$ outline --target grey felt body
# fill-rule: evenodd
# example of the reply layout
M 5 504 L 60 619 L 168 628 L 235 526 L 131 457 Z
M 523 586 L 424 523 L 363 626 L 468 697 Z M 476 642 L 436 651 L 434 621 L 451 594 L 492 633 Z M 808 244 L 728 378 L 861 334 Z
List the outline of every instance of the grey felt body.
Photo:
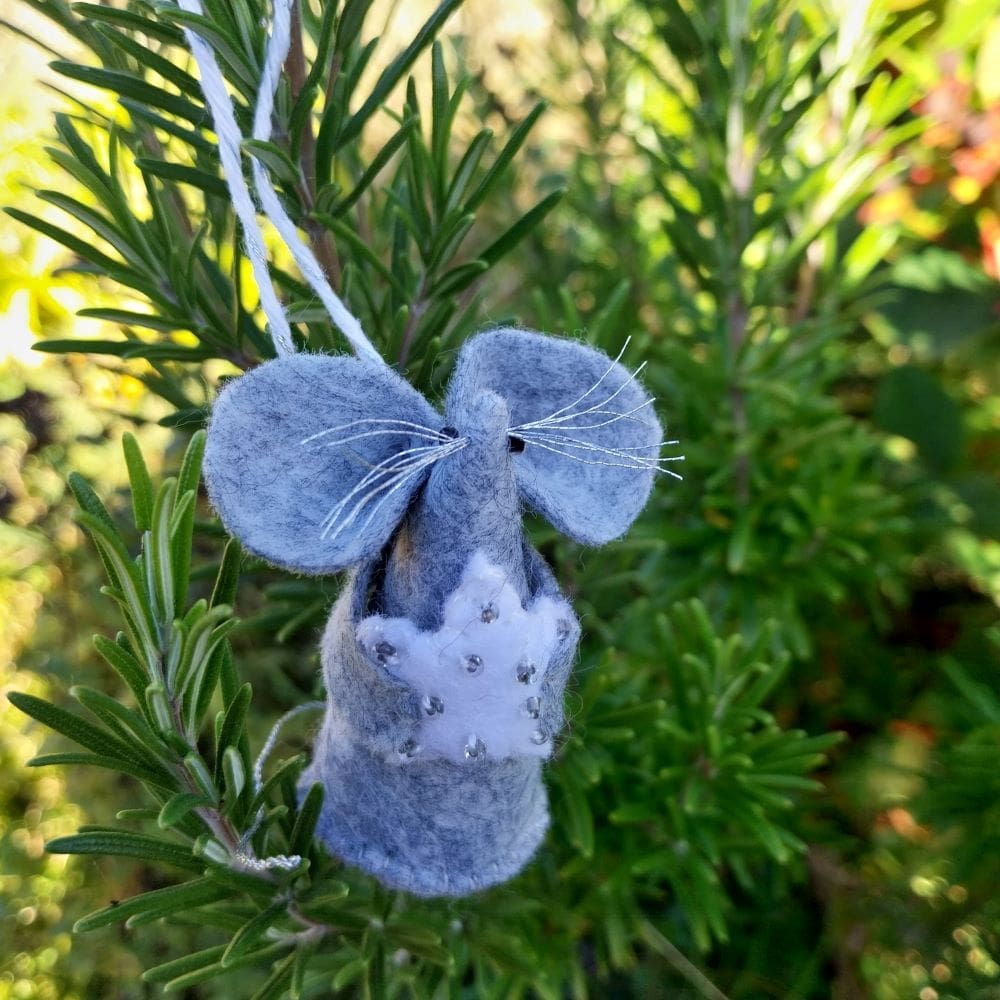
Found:
M 365 603 L 374 566 L 370 563 L 352 575 L 329 620 L 322 644 L 324 675 L 329 696 L 327 712 L 301 786 L 303 794 L 314 783 L 321 782 L 326 793 L 317 832 L 335 855 L 374 874 L 385 884 L 425 896 L 458 896 L 486 888 L 515 876 L 537 850 L 548 825 L 547 801 L 539 758 L 525 757 L 457 763 L 441 760 L 405 759 L 398 750 L 418 735 L 421 712 L 415 693 L 396 681 L 387 668 L 360 648 L 354 636 L 358 622 L 371 610 Z M 556 733 L 563 723 L 562 693 L 575 657 L 580 628 L 572 617 L 563 641 L 547 670 L 542 725 Z M 541 557 L 531 549 L 525 552 L 529 596 L 559 597 L 558 586 Z
M 453 761 L 401 752 L 419 742 L 421 698 L 358 642 L 357 627 L 367 615 L 407 620 L 423 633 L 434 632 L 474 553 L 501 569 L 526 608 L 540 597 L 561 598 L 558 585 L 539 555 L 524 541 L 520 503 L 535 508 L 565 534 L 590 545 L 621 536 L 648 499 L 654 471 L 627 458 L 656 459 L 662 434 L 646 393 L 624 368 L 593 347 L 519 330 L 501 329 L 478 334 L 462 348 L 442 416 L 397 374 L 351 358 L 301 355 L 273 360 L 230 384 L 219 397 L 210 425 L 205 467 L 209 493 L 228 529 L 251 550 L 282 566 L 310 574 L 355 568 L 331 615 L 322 646 L 329 707 L 301 788 L 320 781 L 326 792 L 318 833 L 332 852 L 390 884 L 422 895 L 459 895 L 504 881 L 522 868 L 543 838 L 549 817 L 538 755 Z M 563 724 L 563 691 L 575 657 L 579 627 L 569 612 L 541 682 L 540 724 L 548 742 Z M 371 478 L 400 456 L 448 438 L 457 448 L 410 476 Z M 525 447 L 511 449 L 511 436 Z

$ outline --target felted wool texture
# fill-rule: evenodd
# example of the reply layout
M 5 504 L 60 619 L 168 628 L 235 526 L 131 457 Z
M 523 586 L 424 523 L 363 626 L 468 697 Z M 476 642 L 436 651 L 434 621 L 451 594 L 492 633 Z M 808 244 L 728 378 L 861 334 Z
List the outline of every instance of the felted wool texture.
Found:
M 206 486 L 227 528 L 252 551 L 278 564 L 307 573 L 328 573 L 373 557 L 399 528 L 388 570 L 386 596 L 390 615 L 411 615 L 420 628 L 435 628 L 444 596 L 451 591 L 473 551 L 480 549 L 519 585 L 520 499 L 530 504 L 564 532 L 582 543 L 599 544 L 623 533 L 648 499 L 654 473 L 598 451 L 606 447 L 647 460 L 659 454 L 660 428 L 644 391 L 622 366 L 586 345 L 505 327 L 478 335 L 463 346 L 447 397 L 447 421 L 467 442 L 466 447 L 401 480 L 367 479 L 379 465 L 428 446 L 427 432 L 438 433 L 446 422 L 426 400 L 391 369 L 348 357 L 293 355 L 270 361 L 227 385 L 212 411 L 205 461 Z M 520 454 L 507 451 L 507 429 L 560 413 L 541 444 L 529 442 Z M 572 458 L 550 450 L 567 437 L 574 442 Z M 402 518 L 419 492 L 418 515 Z M 325 521 L 340 505 L 344 508 L 330 525 Z
M 447 396 L 444 418 L 392 370 L 350 358 L 299 354 L 269 362 L 230 384 L 219 397 L 209 428 L 205 467 L 210 495 L 228 529 L 251 550 L 276 563 L 311 574 L 355 567 L 328 623 L 322 651 L 329 706 L 301 792 L 319 780 L 327 793 L 318 832 L 332 852 L 392 885 L 425 895 L 459 895 L 510 878 L 528 861 L 545 832 L 548 807 L 540 776 L 541 761 L 563 723 L 563 692 L 575 655 L 580 629 L 545 562 L 525 541 L 520 504 L 528 502 L 568 535 L 593 545 L 621 534 L 648 499 L 661 432 L 644 391 L 624 368 L 591 347 L 519 330 L 501 329 L 478 335 L 463 348 Z M 524 746 L 526 720 L 504 714 L 525 706 L 509 676 L 479 699 L 450 697 L 463 722 L 438 746 L 423 704 L 435 671 L 418 667 L 431 661 L 454 595 L 473 619 L 479 584 L 493 578 L 507 618 L 522 616 L 524 655 L 548 655 L 524 701 L 538 697 L 538 727 L 549 746 Z M 499 642 L 468 652 L 510 671 L 515 647 Z M 382 621 L 391 653 L 360 626 Z M 392 654 L 417 651 L 410 673 Z M 402 459 L 406 475 L 377 478 Z M 468 720 L 468 738 L 460 753 L 455 738 Z M 558 455 L 546 446 L 562 442 L 573 455 Z M 479 620 L 476 645 L 493 625 Z M 482 738 L 487 752 L 465 755 Z M 524 449 L 510 446 L 522 427 Z
M 507 442 L 509 415 L 505 401 L 494 392 L 481 391 L 463 398 L 463 405 L 449 412 L 450 425 L 469 442 L 462 450 L 433 465 L 425 487 L 414 502 L 397 537 L 388 562 L 385 581 L 385 615 L 409 618 L 419 629 L 430 630 L 440 627 L 445 599 L 454 591 L 474 552 L 481 552 L 492 564 L 500 566 L 522 602 L 527 599 L 521 515 L 512 459 Z
M 384 501 L 375 518 L 368 520 L 373 504 L 363 510 L 346 531 L 323 536 L 323 521 L 335 504 L 349 493 L 377 463 L 426 442 L 423 438 L 405 432 L 357 438 L 339 446 L 333 441 L 389 426 L 384 423 L 371 423 L 307 441 L 324 430 L 363 420 L 399 419 L 439 429 L 444 421 L 417 391 L 390 369 L 348 357 L 298 354 L 269 361 L 228 384 L 215 403 L 208 431 L 204 469 L 209 494 L 227 529 L 253 552 L 274 563 L 306 573 L 328 573 L 351 566 L 377 555 L 399 522 L 422 479 L 416 477 Z
M 448 390 L 446 413 L 450 422 L 484 389 L 501 394 L 509 409 L 511 427 L 537 421 L 567 408 L 545 432 L 550 448 L 528 443 L 523 452 L 514 456 L 515 474 L 522 498 L 563 533 L 584 544 L 601 545 L 622 535 L 647 503 L 655 473 L 652 469 L 625 468 L 622 460 L 596 451 L 568 448 L 559 441 L 585 442 L 588 448 L 608 448 L 646 459 L 657 459 L 662 432 L 647 393 L 622 365 L 611 361 L 605 353 L 580 343 L 513 328 L 498 328 L 472 337 L 463 347 Z M 555 453 L 552 448 L 574 451 L 576 459 Z M 636 411 L 622 420 L 614 416 Z
M 331 704 L 353 739 L 371 753 L 383 758 L 392 758 L 406 741 L 411 739 L 421 720 L 420 699 L 414 689 L 393 676 L 375 656 L 366 656 L 359 646 L 355 625 L 365 613 L 366 600 L 375 563 L 370 561 L 351 573 L 327 623 L 321 645 L 325 685 Z
M 317 833 L 334 855 L 371 873 L 388 885 L 425 896 L 459 896 L 505 881 L 518 872 L 538 849 L 549 820 L 539 757 L 454 761 L 399 752 L 420 741 L 422 721 L 417 691 L 401 685 L 388 668 L 358 640 L 358 627 L 379 601 L 367 599 L 376 566 L 371 562 L 352 575 L 335 607 L 323 641 L 322 655 L 329 702 L 311 764 L 301 779 L 300 794 L 319 781 L 326 793 Z M 541 720 L 554 733 L 562 721 L 562 689 L 575 657 L 579 628 L 572 614 L 545 668 L 546 681 L 551 682 L 550 703 Z M 536 552 L 525 548 L 527 587 L 532 604 L 547 599 L 567 607 L 550 571 Z

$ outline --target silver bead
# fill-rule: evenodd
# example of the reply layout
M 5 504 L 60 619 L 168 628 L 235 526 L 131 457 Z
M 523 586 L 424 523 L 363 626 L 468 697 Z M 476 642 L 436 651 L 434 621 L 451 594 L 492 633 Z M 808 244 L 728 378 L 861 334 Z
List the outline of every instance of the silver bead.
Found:
M 464 659 L 465 671 L 471 676 L 477 676 L 482 673 L 484 666 L 483 658 L 476 654 L 467 654 Z
M 538 719 L 540 714 L 541 706 L 541 699 L 538 697 L 529 697 L 523 704 L 522 709 L 527 716 L 533 719 Z
M 444 713 L 444 702 L 440 697 L 433 695 L 425 695 L 422 701 L 422 705 L 423 709 L 428 716 L 432 716 Z
M 422 749 L 419 743 L 414 738 L 407 738 L 397 749 L 398 754 L 403 758 L 409 760 L 417 756 Z
M 530 660 L 524 660 L 517 666 L 516 673 L 516 677 L 519 683 L 524 684 L 529 684 L 534 682 L 537 670 L 535 666 Z
M 464 750 L 465 757 L 469 760 L 480 760 L 485 758 L 487 753 L 487 747 L 484 741 L 472 733 Z
M 542 730 L 540 729 L 533 732 L 530 738 L 532 743 L 539 746 L 545 744 L 548 740 L 548 735 Z
M 396 656 L 397 652 L 396 647 L 387 641 L 383 640 L 375 645 L 374 649 L 377 661 L 384 664 L 387 660 Z
M 482 622 L 489 624 L 495 621 L 499 616 L 498 610 L 494 604 L 490 603 L 482 609 L 481 618 Z

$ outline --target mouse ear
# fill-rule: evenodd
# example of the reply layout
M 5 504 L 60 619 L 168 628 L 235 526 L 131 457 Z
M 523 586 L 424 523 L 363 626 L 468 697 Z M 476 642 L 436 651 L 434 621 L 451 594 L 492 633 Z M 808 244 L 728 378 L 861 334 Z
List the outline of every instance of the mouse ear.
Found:
M 299 354 L 270 361 L 229 383 L 215 404 L 209 426 L 204 469 L 209 494 L 228 530 L 253 552 L 278 565 L 308 573 L 332 572 L 376 555 L 390 537 L 424 477 L 435 448 L 448 438 L 440 433 L 442 420 L 423 397 L 391 369 L 348 357 Z
M 602 352 L 578 342 L 511 328 L 503 328 L 485 332 L 469 340 L 462 350 L 448 392 L 448 414 L 457 413 L 482 389 L 492 390 L 506 400 L 511 416 L 510 442 L 517 481 L 523 499 L 563 533 L 585 544 L 602 544 L 623 535 L 647 501 L 658 466 L 662 435 L 649 395 L 626 368 Z

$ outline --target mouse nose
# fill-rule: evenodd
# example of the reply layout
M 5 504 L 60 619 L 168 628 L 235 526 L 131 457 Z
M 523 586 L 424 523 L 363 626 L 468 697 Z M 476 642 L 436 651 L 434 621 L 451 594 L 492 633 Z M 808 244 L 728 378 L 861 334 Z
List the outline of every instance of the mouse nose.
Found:
M 510 422 L 510 412 L 505 400 L 495 392 L 485 389 L 479 389 L 474 394 L 449 402 L 448 415 L 450 424 L 456 428 L 460 435 L 469 439 L 470 443 L 482 445 L 494 445 L 506 451 L 506 437 Z

